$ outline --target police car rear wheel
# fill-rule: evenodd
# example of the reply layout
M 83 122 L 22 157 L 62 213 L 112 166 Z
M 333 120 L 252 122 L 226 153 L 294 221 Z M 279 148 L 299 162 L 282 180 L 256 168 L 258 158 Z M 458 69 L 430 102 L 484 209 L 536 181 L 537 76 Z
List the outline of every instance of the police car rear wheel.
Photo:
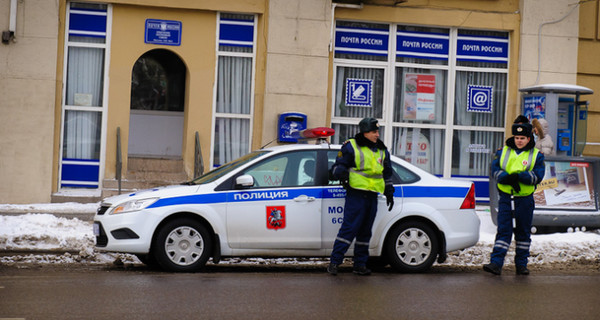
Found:
M 415 221 L 413 222 L 406 222 L 397 226 L 392 230 L 386 250 L 388 258 L 392 267 L 401 272 L 421 272 L 429 269 L 435 260 L 438 250 L 438 241 L 435 232 L 425 223 Z
M 154 245 L 154 255 L 159 265 L 165 270 L 184 272 L 197 271 L 203 267 L 207 261 L 210 255 L 210 248 L 212 248 L 212 242 L 209 233 L 202 224 L 192 219 L 178 219 L 167 223 L 161 228 L 157 235 Z

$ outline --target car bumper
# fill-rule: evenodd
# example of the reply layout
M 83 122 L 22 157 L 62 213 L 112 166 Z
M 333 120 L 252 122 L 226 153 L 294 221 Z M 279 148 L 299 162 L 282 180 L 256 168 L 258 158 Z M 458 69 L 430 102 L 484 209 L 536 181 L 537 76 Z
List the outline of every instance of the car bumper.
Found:
M 94 233 L 96 237 L 96 248 L 101 251 L 124 252 L 138 254 L 145 254 L 149 252 L 154 230 L 160 220 L 158 215 L 152 213 L 153 210 L 142 210 L 142 211 L 126 213 L 114 215 L 96 215 L 94 218 Z

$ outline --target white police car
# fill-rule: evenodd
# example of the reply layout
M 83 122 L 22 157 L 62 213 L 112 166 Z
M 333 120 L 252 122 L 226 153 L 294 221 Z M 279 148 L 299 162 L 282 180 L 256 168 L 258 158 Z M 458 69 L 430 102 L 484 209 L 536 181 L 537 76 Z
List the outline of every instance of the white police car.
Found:
M 146 263 L 155 264 L 168 271 L 196 271 L 202 269 L 211 256 L 213 263 L 218 263 L 222 257 L 329 257 L 343 217 L 345 191 L 338 181 L 328 181 L 328 169 L 334 162 L 340 147 L 323 143 L 314 145 L 302 144 L 272 147 L 255 151 L 220 167 L 184 185 L 168 186 L 104 199 L 94 218 L 94 230 L 97 250 L 132 253 Z M 370 255 L 383 257 L 396 270 L 406 272 L 419 272 L 428 269 L 436 259 L 440 263 L 445 260 L 447 252 L 473 246 L 478 240 L 480 223 L 475 211 L 474 187 L 472 183 L 438 178 L 392 155 L 393 178 L 395 189 L 395 204 L 389 212 L 384 195 L 380 196 L 379 207 L 370 244 Z

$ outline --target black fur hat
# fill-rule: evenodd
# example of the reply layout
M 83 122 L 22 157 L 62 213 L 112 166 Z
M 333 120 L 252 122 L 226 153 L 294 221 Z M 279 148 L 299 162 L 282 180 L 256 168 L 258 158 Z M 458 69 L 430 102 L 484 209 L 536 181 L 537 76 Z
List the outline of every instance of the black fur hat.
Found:
M 512 127 L 512 134 L 515 136 L 523 136 L 530 137 L 532 132 L 532 125 L 528 123 L 524 123 L 520 124 L 513 124 Z

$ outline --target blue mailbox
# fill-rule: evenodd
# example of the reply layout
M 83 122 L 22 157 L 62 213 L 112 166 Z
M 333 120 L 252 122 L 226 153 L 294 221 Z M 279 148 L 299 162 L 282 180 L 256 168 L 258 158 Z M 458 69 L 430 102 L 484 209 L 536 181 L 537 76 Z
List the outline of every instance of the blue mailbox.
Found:
M 294 132 L 305 130 L 307 126 L 307 117 L 305 114 L 297 112 L 289 112 L 285 113 L 281 113 L 279 116 L 278 127 L 278 142 L 291 142 L 295 143 L 298 142 L 298 135 L 293 135 Z

